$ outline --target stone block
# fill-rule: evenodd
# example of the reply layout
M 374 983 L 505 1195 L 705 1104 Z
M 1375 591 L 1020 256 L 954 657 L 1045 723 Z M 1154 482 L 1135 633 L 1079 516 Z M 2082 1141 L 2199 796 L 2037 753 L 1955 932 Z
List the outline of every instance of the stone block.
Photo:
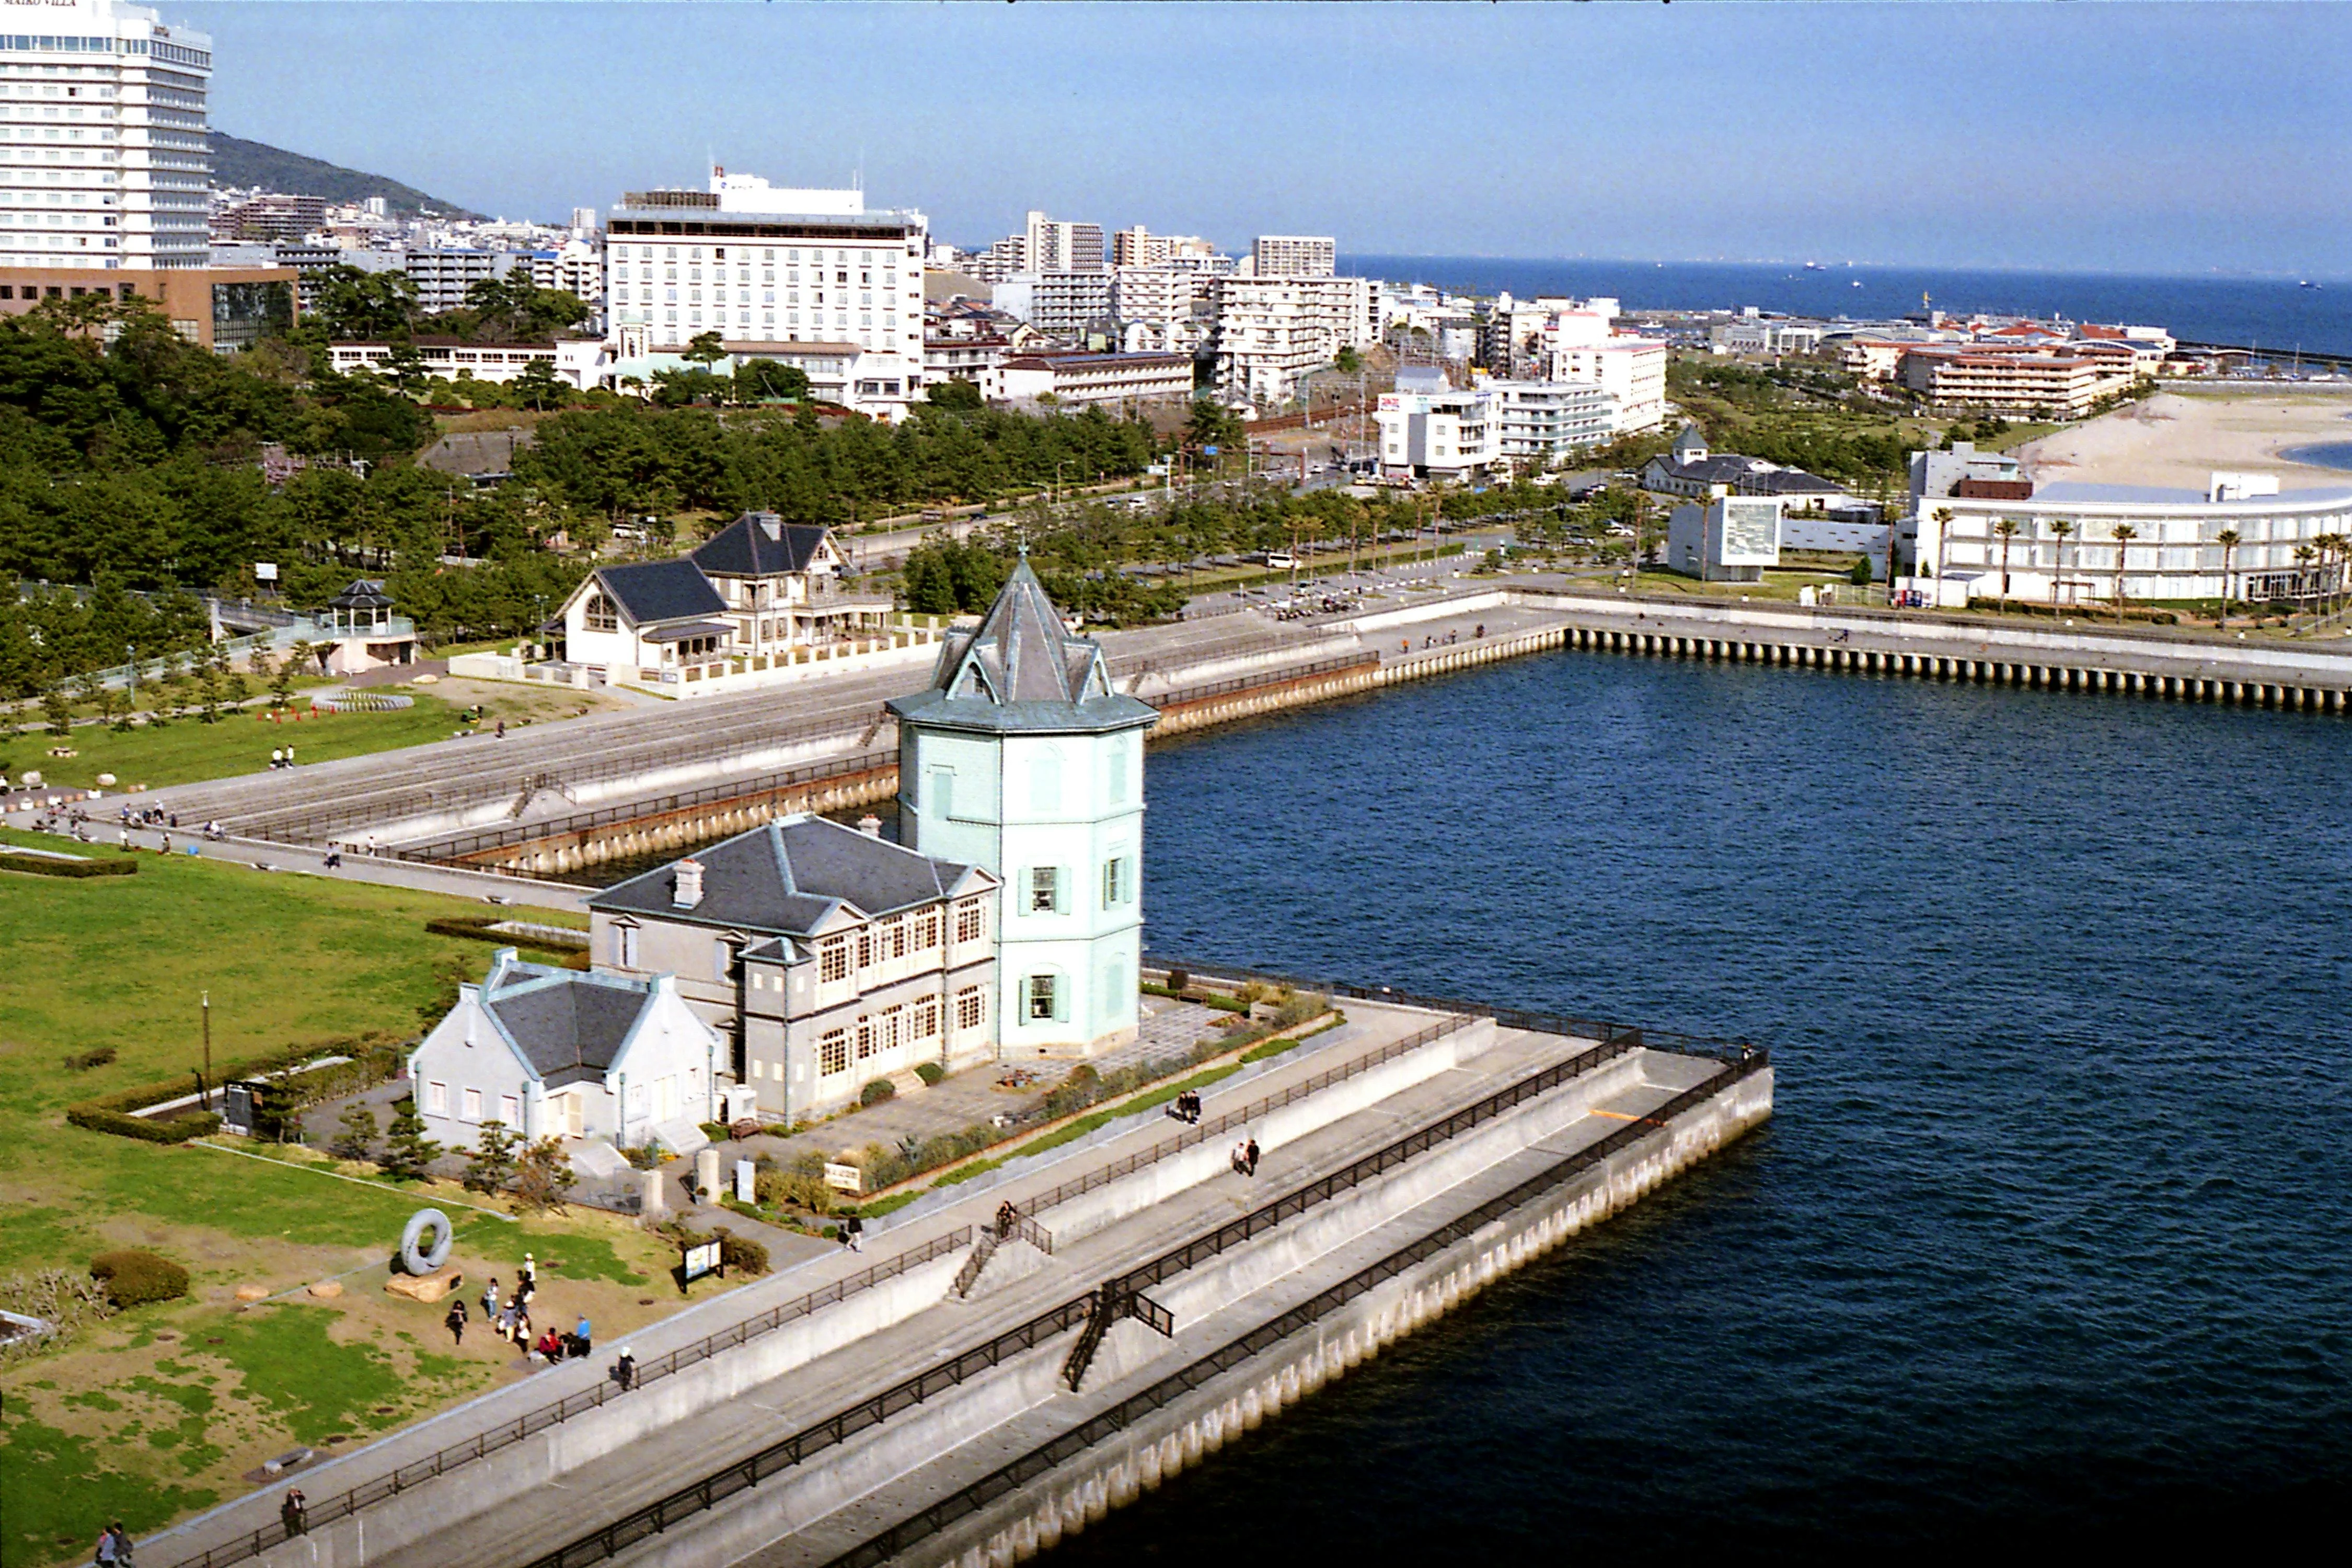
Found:
M 386 1280 L 385 1289 L 388 1292 L 428 1304 L 436 1302 L 463 1287 L 464 1275 L 453 1266 L 424 1276 L 394 1275 Z

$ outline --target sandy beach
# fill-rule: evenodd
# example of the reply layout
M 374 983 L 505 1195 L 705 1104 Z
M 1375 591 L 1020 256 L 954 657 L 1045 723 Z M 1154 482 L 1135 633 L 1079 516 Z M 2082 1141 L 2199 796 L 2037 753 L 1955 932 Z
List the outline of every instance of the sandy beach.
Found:
M 2204 489 L 2215 468 L 2277 473 L 2283 490 L 2352 487 L 2352 473 L 2299 463 L 2281 456 L 2284 449 L 2331 442 L 2352 442 L 2352 395 L 2249 392 L 2243 395 L 2158 393 L 2146 401 L 2024 446 L 2016 452 L 2028 476 L 2038 482 L 2063 481 Z

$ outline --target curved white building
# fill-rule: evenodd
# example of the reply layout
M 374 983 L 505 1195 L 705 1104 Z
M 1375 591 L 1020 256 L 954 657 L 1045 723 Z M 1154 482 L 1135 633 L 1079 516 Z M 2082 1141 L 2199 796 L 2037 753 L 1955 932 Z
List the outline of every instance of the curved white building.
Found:
M 2133 602 L 2211 600 L 2225 596 L 2255 603 L 2312 600 L 2343 591 L 2347 566 L 2341 553 L 2319 544 L 2322 538 L 2352 536 L 2352 486 L 2279 491 L 2273 476 L 2216 474 L 2206 491 L 2065 482 L 2036 486 L 2030 497 L 1926 496 L 1917 498 L 1916 569 L 1922 577 L 1966 581 L 1969 597 L 2000 597 L 2005 568 L 2008 597 L 2051 603 L 2112 602 L 2120 573 L 2124 595 Z M 2235 544 L 2224 546 L 2222 533 L 2234 533 Z

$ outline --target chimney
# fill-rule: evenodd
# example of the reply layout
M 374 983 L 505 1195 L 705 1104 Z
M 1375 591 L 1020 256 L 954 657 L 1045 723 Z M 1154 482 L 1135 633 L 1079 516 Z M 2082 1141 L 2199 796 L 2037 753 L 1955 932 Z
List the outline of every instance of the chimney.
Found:
M 859 831 L 870 837 L 878 838 L 880 834 L 881 821 L 877 816 L 869 814 L 860 818 L 857 825 Z
M 689 910 L 698 906 L 703 895 L 702 875 L 703 868 L 698 861 L 689 858 L 678 861 L 674 868 L 676 878 L 672 902 L 675 908 Z

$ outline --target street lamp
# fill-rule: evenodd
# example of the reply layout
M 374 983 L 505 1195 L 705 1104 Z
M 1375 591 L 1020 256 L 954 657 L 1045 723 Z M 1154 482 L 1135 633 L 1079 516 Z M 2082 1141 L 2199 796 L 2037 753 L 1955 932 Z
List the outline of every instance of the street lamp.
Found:
M 128 702 L 124 716 L 126 724 L 131 714 L 136 711 L 137 654 L 135 644 L 126 644 L 126 652 L 128 666 Z

